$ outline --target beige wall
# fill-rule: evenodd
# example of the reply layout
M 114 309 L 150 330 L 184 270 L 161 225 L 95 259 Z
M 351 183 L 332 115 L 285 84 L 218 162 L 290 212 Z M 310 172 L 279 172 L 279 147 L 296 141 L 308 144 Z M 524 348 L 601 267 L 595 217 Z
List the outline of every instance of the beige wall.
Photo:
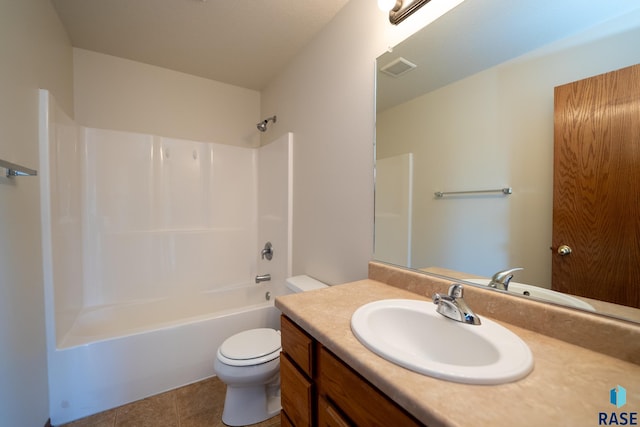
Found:
M 74 48 L 74 78 L 76 122 L 84 126 L 107 129 L 145 133 L 162 136 L 220 143 L 248 147 L 258 147 L 259 135 L 254 125 L 260 120 L 260 96 L 259 92 L 125 59 L 81 49 Z
M 294 173 L 293 274 L 307 274 L 332 284 L 360 279 L 367 276 L 367 263 L 371 260 L 373 251 L 373 188 L 374 92 L 375 58 L 424 24 L 426 18 L 419 12 L 396 28 L 388 22 L 387 14 L 379 10 L 374 0 L 351 0 L 338 15 L 274 80 L 262 93 L 262 115 L 278 114 L 278 121 L 263 137 L 264 144 L 289 130 L 294 133 Z
M 45 339 L 45 325 L 40 227 L 39 183 L 37 178 L 27 177 L 9 179 L 1 175 L 0 183 L 0 424 L 10 426 L 42 426 L 48 418 L 49 410 Z M 72 77 L 72 53 L 69 41 L 49 1 L 38 0 L 0 0 L 0 158 L 38 170 L 38 88 L 50 89 L 66 112 L 73 112 Z

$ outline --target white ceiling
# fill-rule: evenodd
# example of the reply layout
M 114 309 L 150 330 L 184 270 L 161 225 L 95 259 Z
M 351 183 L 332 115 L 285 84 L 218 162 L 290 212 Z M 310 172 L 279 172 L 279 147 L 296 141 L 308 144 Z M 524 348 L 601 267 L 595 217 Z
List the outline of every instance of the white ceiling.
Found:
M 74 46 L 80 48 L 138 61 L 250 89 L 261 90 L 338 12 L 349 0 L 51 0 Z

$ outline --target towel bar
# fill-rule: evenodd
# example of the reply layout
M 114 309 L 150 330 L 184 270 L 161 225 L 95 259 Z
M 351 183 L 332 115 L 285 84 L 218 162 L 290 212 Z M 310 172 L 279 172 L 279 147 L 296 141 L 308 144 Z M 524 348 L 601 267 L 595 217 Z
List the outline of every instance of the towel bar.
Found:
M 21 176 L 36 176 L 38 171 L 19 165 L 0 159 L 0 168 L 6 168 L 6 177 Z
M 473 194 L 484 193 L 501 193 L 505 195 L 512 194 L 512 187 L 506 187 L 498 189 L 478 190 L 463 191 L 447 192 L 435 192 L 434 194 L 436 198 L 441 198 L 447 195 Z

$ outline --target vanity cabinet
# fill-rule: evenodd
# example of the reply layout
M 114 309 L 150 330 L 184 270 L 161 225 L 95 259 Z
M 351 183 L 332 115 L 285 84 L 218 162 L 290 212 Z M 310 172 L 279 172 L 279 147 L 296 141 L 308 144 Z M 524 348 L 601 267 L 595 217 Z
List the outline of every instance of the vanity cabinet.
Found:
M 316 391 L 314 380 L 314 355 L 316 344 L 311 336 L 310 336 L 286 317 L 281 316 L 281 333 L 282 351 L 280 359 L 281 388 L 282 418 L 282 425 L 292 425 L 298 427 L 310 426 L 314 425 L 313 421 Z
M 283 315 L 281 319 L 282 348 L 281 363 L 281 375 L 282 425 L 299 427 L 312 426 L 326 427 L 367 426 L 419 426 L 423 425 L 401 407 L 391 400 L 287 317 Z

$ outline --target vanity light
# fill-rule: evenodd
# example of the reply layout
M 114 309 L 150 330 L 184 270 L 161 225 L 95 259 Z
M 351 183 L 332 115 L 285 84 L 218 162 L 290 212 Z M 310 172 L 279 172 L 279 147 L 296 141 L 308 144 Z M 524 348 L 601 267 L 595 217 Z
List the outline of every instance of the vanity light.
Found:
M 378 0 L 378 6 L 385 11 L 389 10 L 389 20 L 392 24 L 397 25 L 423 6 L 432 0 L 395 0 Z M 424 20 L 423 24 L 427 25 L 446 13 L 464 1 L 465 0 L 438 0 L 429 6 L 429 11 L 424 16 Z
M 378 0 L 378 5 L 381 10 L 389 10 L 389 19 L 392 24 L 397 25 L 421 7 L 429 2 L 431 0 Z

